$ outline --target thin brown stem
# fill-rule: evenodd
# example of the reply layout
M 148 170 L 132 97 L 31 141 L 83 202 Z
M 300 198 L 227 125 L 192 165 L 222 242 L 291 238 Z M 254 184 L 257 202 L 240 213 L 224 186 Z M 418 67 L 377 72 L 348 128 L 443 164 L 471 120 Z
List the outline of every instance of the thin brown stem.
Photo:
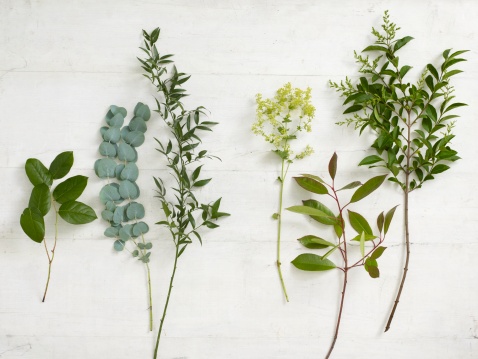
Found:
M 408 131 L 407 150 L 406 157 L 405 185 L 404 192 L 404 212 L 406 252 L 406 257 L 402 277 L 397 295 L 391 312 L 389 317 L 384 331 L 386 332 L 390 329 L 402 292 L 405 282 L 408 270 L 410 253 L 409 226 L 409 215 L 408 211 L 409 205 L 410 181 L 410 166 L 411 152 L 410 148 L 411 140 L 411 128 L 412 124 L 410 120 L 410 111 L 408 117 L 408 121 L 407 125 Z

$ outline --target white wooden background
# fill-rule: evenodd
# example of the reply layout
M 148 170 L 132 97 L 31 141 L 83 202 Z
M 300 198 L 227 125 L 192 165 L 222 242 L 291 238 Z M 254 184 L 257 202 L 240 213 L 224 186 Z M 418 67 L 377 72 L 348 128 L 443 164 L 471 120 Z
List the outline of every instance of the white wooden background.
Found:
M 476 180 L 478 172 L 476 96 L 478 89 L 477 32 L 478 4 L 475 0 L 425 1 L 214 0 L 75 0 L 0 0 L 0 164 L 2 171 L 0 193 L 0 358 L 46 359 L 151 358 L 155 333 L 147 332 L 147 300 L 144 267 L 124 253 L 113 252 L 112 241 L 102 236 L 106 223 L 100 220 L 80 227 L 62 224 L 47 303 L 40 303 L 47 267 L 44 249 L 27 238 L 19 227 L 19 216 L 27 202 L 31 187 L 23 171 L 24 160 L 33 156 L 48 164 L 60 151 L 75 150 L 74 173 L 91 177 L 82 199 L 100 212 L 101 206 L 97 196 L 102 184 L 92 170 L 100 141 L 99 130 L 108 106 L 115 103 L 131 111 L 138 100 L 153 105 L 153 89 L 143 76 L 135 56 L 140 56 L 141 29 L 162 28 L 159 51 L 175 54 L 178 68 L 193 75 L 187 87 L 191 95 L 187 105 L 205 105 L 212 113 L 212 119 L 220 122 L 214 133 L 203 136 L 206 147 L 223 160 L 207 163 L 205 174 L 213 176 L 213 182 L 198 195 L 206 201 L 223 195 L 223 208 L 233 214 L 215 231 L 204 232 L 204 246 L 191 245 L 181 259 L 160 351 L 161 359 L 242 359 L 323 358 L 329 345 L 337 312 L 340 283 L 340 272 L 308 273 L 296 270 L 288 262 L 303 251 L 295 239 L 318 228 L 299 215 L 284 214 L 283 269 L 292 302 L 284 304 L 274 264 L 276 224 L 270 217 L 276 208 L 278 164 L 265 143 L 250 132 L 255 110 L 254 94 L 261 92 L 268 96 L 288 81 L 299 87 L 311 86 L 317 111 L 313 131 L 307 141 L 315 147 L 315 155 L 291 167 L 292 174 L 311 172 L 324 175 L 328 161 L 334 150 L 339 154 L 339 181 L 363 180 L 377 173 L 355 166 L 367 152 L 369 138 L 333 124 L 342 118 L 341 103 L 327 85 L 328 79 L 339 80 L 356 71 L 352 52 L 370 44 L 370 26 L 379 26 L 384 9 L 390 9 L 392 18 L 403 28 L 400 34 L 416 38 L 402 51 L 401 60 L 414 66 L 412 77 L 428 62 L 437 62 L 444 48 L 471 49 L 462 67 L 467 73 L 455 77 L 456 96 L 471 106 L 461 109 L 454 142 L 463 160 L 412 196 L 411 205 L 412 256 L 408 281 L 391 332 L 381 333 L 401 274 L 403 258 L 402 213 L 398 210 L 389 235 L 388 249 L 380 260 L 381 278 L 372 281 L 362 269 L 351 272 L 342 329 L 333 358 L 382 358 L 461 359 L 478 358 L 478 253 Z M 154 149 L 153 136 L 163 136 L 164 127 L 157 117 L 150 121 L 147 144 L 140 148 L 140 185 L 154 244 L 152 259 L 156 329 L 172 265 L 173 244 L 154 223 L 161 219 L 150 176 L 161 174 L 165 166 Z M 397 188 L 388 184 L 360 204 L 370 219 L 403 200 Z M 308 195 L 290 182 L 286 185 L 285 206 L 296 204 Z M 47 220 L 50 244 L 54 219 Z

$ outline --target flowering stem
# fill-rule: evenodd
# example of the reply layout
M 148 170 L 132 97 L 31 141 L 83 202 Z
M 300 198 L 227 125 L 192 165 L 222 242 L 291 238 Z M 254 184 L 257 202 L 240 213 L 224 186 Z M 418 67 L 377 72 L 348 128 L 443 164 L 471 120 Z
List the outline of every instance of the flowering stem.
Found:
M 280 184 L 279 204 L 278 215 L 278 224 L 277 247 L 277 257 L 276 262 L 283 292 L 285 297 L 286 301 L 289 302 L 289 300 L 281 269 L 280 253 L 281 247 L 281 232 L 282 218 L 283 196 L 284 182 L 286 177 L 289 165 L 289 163 L 285 169 L 285 159 L 282 159 L 281 169 Z

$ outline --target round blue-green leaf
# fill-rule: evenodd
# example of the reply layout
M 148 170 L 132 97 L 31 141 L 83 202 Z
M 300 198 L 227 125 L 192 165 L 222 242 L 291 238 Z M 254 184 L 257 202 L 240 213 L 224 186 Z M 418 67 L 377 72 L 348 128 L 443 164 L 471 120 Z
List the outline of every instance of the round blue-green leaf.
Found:
M 128 219 L 132 220 L 135 219 L 141 219 L 143 218 L 145 214 L 145 210 L 143 205 L 139 203 L 135 202 L 131 202 L 128 207 L 126 212 Z
M 118 157 L 120 161 L 132 162 L 136 162 L 137 156 L 136 151 L 130 145 L 126 143 L 120 143 L 118 147 Z
M 102 156 L 109 157 L 116 157 L 117 153 L 117 149 L 115 145 L 111 143 L 105 141 L 101 143 L 99 147 L 99 151 Z
M 107 118 L 111 118 L 115 115 L 119 113 L 124 117 L 128 116 L 127 115 L 127 111 L 125 108 L 114 105 L 109 106 L 109 110 L 106 116 Z
M 123 164 L 117 164 L 115 168 L 115 177 L 119 180 L 121 180 L 121 173 L 125 167 L 125 165 Z
M 134 115 L 140 117 L 146 121 L 150 120 L 151 112 L 148 106 L 140 102 L 135 106 L 134 113 Z
M 45 216 L 49 211 L 51 207 L 51 196 L 49 187 L 43 183 L 42 184 L 36 185 L 33 189 L 30 198 L 29 203 L 29 207 L 38 209 L 42 216 Z
M 109 129 L 104 133 L 103 138 L 105 141 L 113 143 L 117 143 L 121 138 L 120 128 L 113 127 Z
M 118 206 L 114 211 L 114 214 L 112 219 L 115 224 L 120 224 L 124 221 L 125 213 L 124 215 L 125 209 L 126 208 L 122 206 Z
M 126 180 L 122 181 L 119 188 L 119 192 L 121 196 L 125 199 L 133 199 L 133 200 L 139 197 L 140 191 L 138 186 L 134 183 L 130 181 Z
M 306 271 L 324 271 L 336 268 L 336 265 L 328 259 L 324 259 L 320 256 L 315 254 L 308 253 L 304 253 L 296 257 L 291 263 L 297 268 Z
M 87 205 L 81 202 L 73 201 L 69 201 L 61 205 L 58 212 L 61 217 L 67 222 L 73 224 L 84 224 L 89 223 L 96 219 L 97 217 L 93 209 Z
M 124 226 L 119 230 L 119 237 L 124 241 L 125 241 L 129 240 L 132 236 L 133 235 L 132 231 L 132 227 L 134 227 L 130 224 L 128 224 Z
M 145 121 L 140 117 L 134 117 L 130 122 L 129 126 L 128 126 L 131 131 L 139 131 L 143 133 L 145 133 L 147 130 L 147 126 Z
M 35 186 L 39 184 L 44 183 L 51 186 L 53 179 L 51 174 L 47 168 L 39 160 L 34 158 L 31 158 L 26 161 L 25 168 L 26 173 L 31 183 Z
M 121 172 L 120 177 L 121 181 L 122 180 L 136 181 L 139 175 L 139 171 L 137 165 L 134 163 L 128 163 Z
M 108 237 L 113 238 L 117 237 L 119 233 L 119 229 L 121 228 L 115 227 L 110 227 L 105 230 L 104 235 Z
M 107 210 L 103 210 L 101 213 L 102 218 L 107 221 L 109 221 L 107 222 L 113 221 L 113 214 L 115 214 L 111 211 Z
M 145 136 L 143 132 L 137 131 L 132 131 L 127 134 L 126 135 L 124 139 L 126 143 L 127 143 L 134 147 L 138 147 L 142 145 L 143 144 L 145 140 Z
M 124 241 L 120 240 L 116 240 L 114 243 L 114 249 L 117 251 L 123 251 L 125 245 Z
M 129 129 L 130 128 L 126 126 L 121 129 L 121 138 L 124 140 L 127 135 L 128 134 L 132 131 Z
M 53 197 L 57 202 L 61 204 L 69 201 L 73 201 L 77 199 L 83 192 L 87 185 L 88 177 L 78 175 L 67 179 L 63 182 L 56 186 L 53 192 Z
M 146 223 L 141 221 L 133 225 L 133 229 L 132 231 L 134 236 L 137 237 L 148 232 L 149 231 L 149 227 Z
M 52 162 L 49 168 L 49 171 L 53 179 L 58 179 L 62 178 L 67 175 L 71 168 L 73 164 L 74 160 L 73 151 L 68 151 L 59 154 Z
M 112 201 L 107 201 L 105 205 L 107 210 L 114 212 L 116 208 L 116 204 Z
M 27 236 L 37 243 L 41 243 L 45 236 L 45 228 L 43 216 L 37 208 L 26 208 L 23 212 L 20 218 L 20 223 L 23 230 Z
M 115 173 L 116 163 L 113 159 L 109 158 L 102 158 L 104 159 L 100 159 L 95 162 L 95 172 L 99 178 L 111 178 L 115 176 Z
M 107 184 L 109 185 L 105 185 L 101 190 L 99 196 L 101 201 L 105 204 L 109 201 L 115 202 L 120 200 L 121 196 L 119 192 L 119 188 L 113 184 Z
M 124 121 L 124 117 L 121 113 L 117 113 L 117 114 L 110 118 L 106 117 L 106 121 L 110 127 L 120 128 L 123 125 Z
M 103 137 L 106 132 L 109 128 L 110 127 L 104 126 L 100 128 L 100 133 L 102 137 Z

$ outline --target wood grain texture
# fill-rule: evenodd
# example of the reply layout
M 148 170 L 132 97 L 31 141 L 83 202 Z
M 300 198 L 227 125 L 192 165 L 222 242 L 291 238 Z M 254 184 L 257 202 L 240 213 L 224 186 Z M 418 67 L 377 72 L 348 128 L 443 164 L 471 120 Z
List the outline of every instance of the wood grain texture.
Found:
M 77 227 L 62 224 L 47 303 L 40 303 L 47 267 L 44 250 L 23 234 L 17 221 L 31 190 L 23 169 L 26 158 L 35 157 L 47 163 L 60 151 L 75 150 L 73 173 L 91 177 L 82 199 L 100 211 L 97 195 L 103 184 L 92 171 L 100 139 L 98 131 L 108 106 L 115 103 L 131 111 L 138 100 L 153 105 L 151 85 L 143 78 L 136 57 L 140 55 L 141 29 L 163 28 L 158 47 L 163 53 L 174 53 L 178 68 L 193 75 L 188 84 L 187 106 L 205 105 L 221 125 L 204 137 L 205 147 L 223 159 L 205 165 L 204 174 L 213 176 L 213 183 L 198 193 L 205 200 L 222 195 L 224 209 L 232 214 L 217 230 L 204 234 L 204 245 L 194 244 L 181 258 L 160 352 L 163 359 L 260 359 L 319 358 L 325 355 L 332 336 L 340 288 L 339 273 L 306 273 L 295 270 L 288 262 L 303 251 L 295 239 L 320 230 L 300 216 L 284 213 L 283 271 L 292 302 L 284 304 L 275 267 L 275 223 L 270 218 L 276 207 L 278 164 L 263 141 L 249 131 L 254 118 L 254 95 L 259 92 L 270 97 L 275 89 L 289 81 L 300 87 L 311 86 L 317 111 L 314 130 L 306 140 L 315 148 L 315 155 L 292 166 L 291 174 L 310 172 L 324 174 L 333 150 L 339 154 L 338 180 L 346 184 L 352 178 L 367 179 L 372 173 L 355 165 L 368 153 L 368 136 L 358 137 L 354 131 L 333 125 L 343 117 L 341 103 L 327 85 L 328 79 L 339 80 L 354 72 L 353 50 L 363 48 L 370 40 L 370 27 L 379 25 L 385 8 L 402 28 L 401 33 L 416 38 L 401 53 L 402 60 L 415 66 L 410 74 L 416 76 L 427 62 L 437 61 L 444 48 L 471 49 L 463 68 L 466 73 L 455 78 L 456 96 L 471 106 L 461 109 L 454 143 L 462 158 L 452 169 L 411 196 L 411 224 L 412 256 L 408 281 L 391 332 L 381 333 L 401 274 L 403 255 L 403 215 L 397 211 L 381 262 L 381 278 L 372 281 L 363 270 L 352 271 L 340 336 L 333 357 L 337 359 L 365 358 L 478 359 L 478 234 L 477 183 L 478 163 L 476 94 L 478 90 L 477 30 L 478 4 L 475 0 L 436 1 L 316 0 L 222 0 L 107 0 L 103 1 L 5 0 L 0 1 L 0 167 L 2 171 L 0 217 L 0 358 L 54 359 L 151 358 L 155 335 L 147 331 L 148 314 L 144 268 L 123 253 L 114 253 L 111 241 L 103 237 L 104 221 Z M 164 164 L 156 154 L 152 136 L 164 137 L 164 127 L 157 117 L 150 121 L 146 144 L 140 148 L 140 199 L 147 209 L 147 222 L 151 224 L 161 219 L 150 176 L 166 173 Z M 156 322 L 167 286 L 174 249 L 163 230 L 152 225 L 148 237 L 154 239 L 152 266 Z M 389 183 L 366 199 L 364 213 L 374 218 L 379 212 L 401 202 L 401 193 Z M 286 186 L 284 205 L 293 205 L 307 195 L 290 181 Z M 47 221 L 49 239 L 54 225 L 51 216 Z

